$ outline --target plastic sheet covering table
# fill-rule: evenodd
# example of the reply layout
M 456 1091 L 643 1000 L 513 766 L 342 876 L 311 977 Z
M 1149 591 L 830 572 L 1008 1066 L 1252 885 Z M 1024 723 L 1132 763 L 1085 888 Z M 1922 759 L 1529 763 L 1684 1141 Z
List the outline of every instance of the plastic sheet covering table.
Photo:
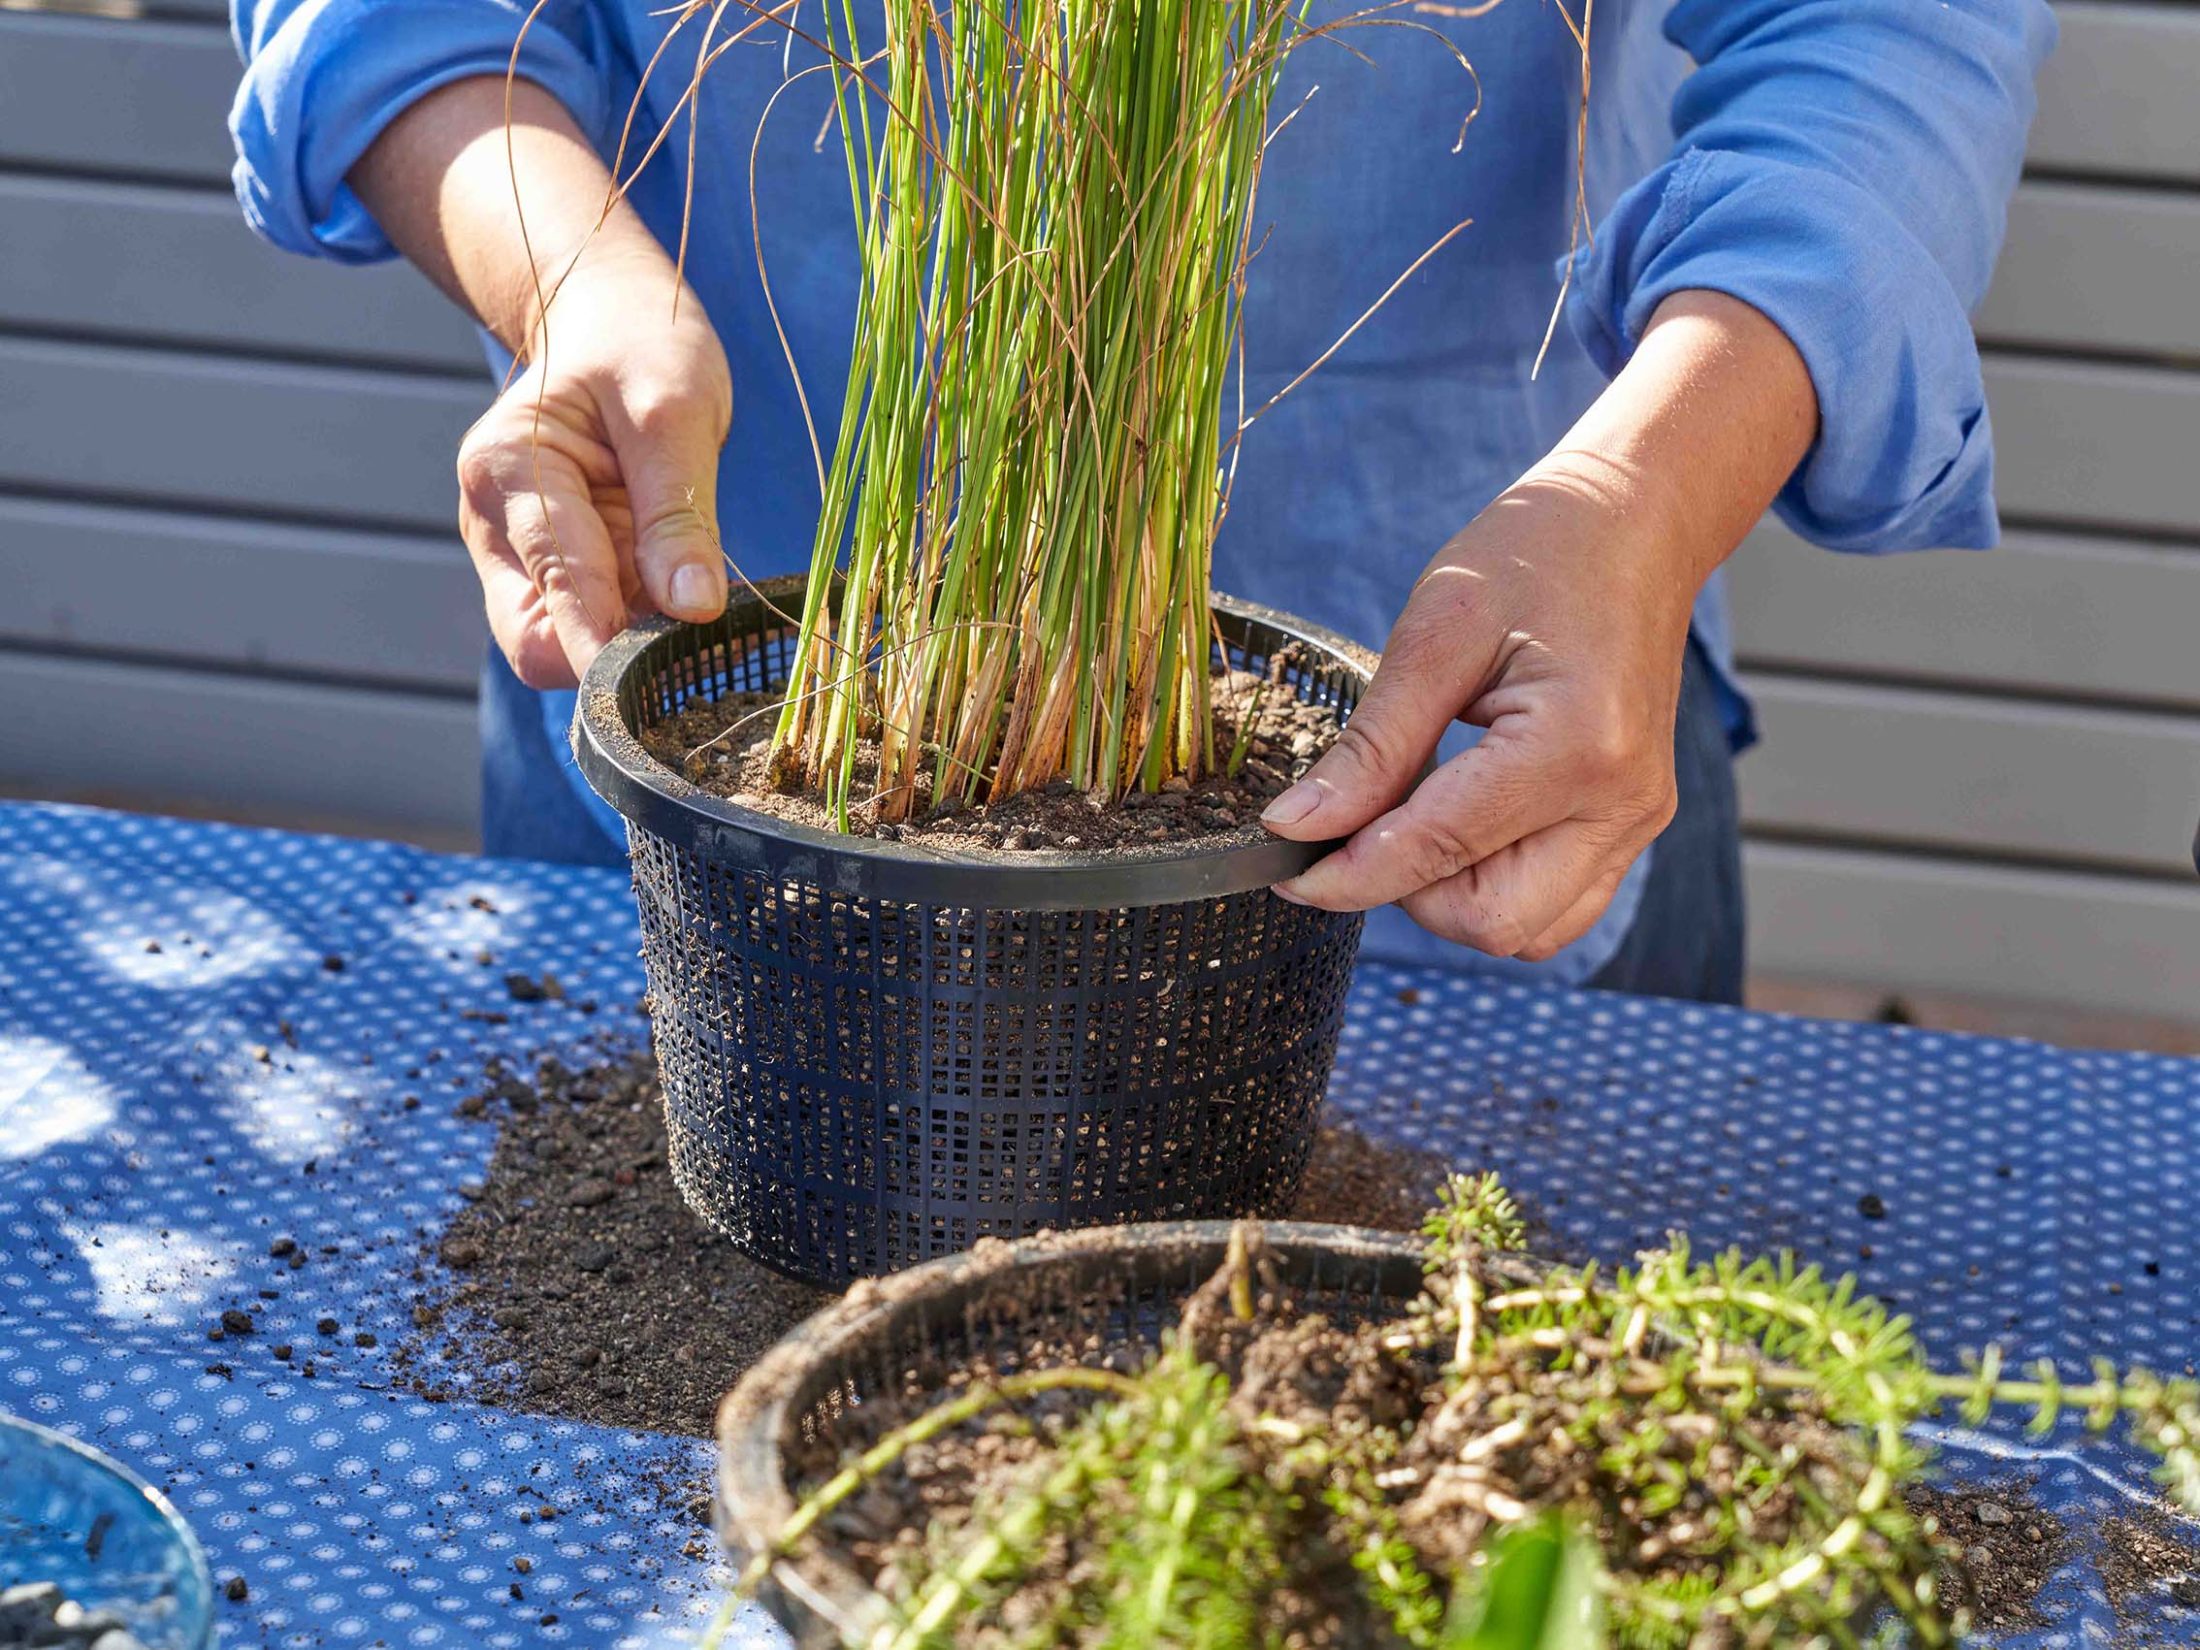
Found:
M 405 848 L 25 804 L 0 807 L 0 1405 L 105 1447 L 168 1489 L 203 1537 L 218 1576 L 244 1575 L 250 1596 L 225 1607 L 228 1644 L 353 1646 L 692 1643 L 723 1581 L 666 1487 L 707 1474 L 706 1445 L 413 1397 L 393 1387 L 387 1357 L 410 1327 L 400 1276 L 484 1168 L 490 1133 L 452 1115 L 491 1055 L 569 1055 L 643 1032 L 634 916 L 623 877 L 605 871 L 436 856 Z M 2017 1358 L 2109 1356 L 2182 1373 L 2200 1353 L 2200 1069 L 2185 1061 L 1481 984 L 1463 976 L 1362 967 L 1332 1097 L 1364 1130 L 1500 1170 L 1568 1250 L 1618 1257 L 1683 1227 L 1703 1246 L 1789 1247 L 1897 1301 L 1941 1360 L 1996 1338 Z M 2120 1450 L 2073 1459 L 2068 1428 L 2036 1449 L 2013 1427 L 1947 1437 L 1951 1472 L 1974 1481 L 2037 1471 L 2042 1501 L 2085 1518 L 2115 1511 L 2144 1483 L 2143 1464 Z M 2200 1643 L 2200 1614 L 2168 1606 L 2118 1630 L 2090 1561 L 2080 1558 L 2042 1600 L 2054 1625 L 2011 1644 Z M 515 1006 L 505 971 L 557 974 L 564 1003 Z M 206 1335 L 223 1308 L 258 1304 L 259 1332 L 216 1345 Z M 305 1269 L 269 1268 L 276 1236 L 307 1247 Z M 777 1642 L 753 1611 L 736 1621 L 729 1644 Z

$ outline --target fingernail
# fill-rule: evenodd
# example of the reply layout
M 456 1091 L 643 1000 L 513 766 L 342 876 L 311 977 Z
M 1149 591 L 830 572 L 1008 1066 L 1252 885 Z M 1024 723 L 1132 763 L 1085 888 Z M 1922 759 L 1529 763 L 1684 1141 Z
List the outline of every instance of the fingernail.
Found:
M 675 569 L 671 582 L 670 594 L 673 607 L 681 613 L 702 613 L 715 611 L 720 604 L 718 581 L 712 569 L 704 563 L 692 562 Z
M 1284 901 L 1297 905 L 1303 906 L 1308 903 L 1304 898 L 1292 890 L 1288 884 L 1278 884 L 1271 887 L 1271 892 Z
M 1280 826 L 1294 825 L 1310 815 L 1322 801 L 1322 790 L 1310 780 L 1301 779 L 1271 801 L 1260 816 L 1264 824 Z

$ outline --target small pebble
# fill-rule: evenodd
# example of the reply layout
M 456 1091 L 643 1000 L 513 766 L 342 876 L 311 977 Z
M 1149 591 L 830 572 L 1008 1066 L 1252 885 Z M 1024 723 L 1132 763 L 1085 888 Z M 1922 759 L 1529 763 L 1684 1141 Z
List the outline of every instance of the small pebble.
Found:
M 444 1264 L 455 1269 L 463 1270 L 478 1266 L 485 1255 L 479 1242 L 465 1238 L 453 1238 L 447 1240 L 441 1245 L 439 1255 Z
M 298 1250 L 294 1239 L 287 1237 L 278 1237 L 269 1244 L 268 1254 L 274 1258 L 286 1258 Z
M 581 1271 L 595 1273 L 606 1271 L 615 1258 L 615 1252 L 610 1245 L 598 1242 L 591 1242 L 578 1245 L 573 1253 L 573 1264 Z
M 377 1338 L 374 1333 L 362 1330 L 355 1333 L 353 1339 L 354 1345 L 361 1348 L 374 1348 L 377 1344 Z
M 232 1307 L 223 1311 L 220 1318 L 221 1326 L 229 1335 L 248 1335 L 254 1332 L 256 1325 L 249 1313 Z
M 1974 1517 L 1979 1524 L 1990 1526 L 2004 1526 L 2011 1522 L 2012 1516 L 2009 1510 L 2000 1503 L 1992 1501 L 1981 1501 L 1974 1507 Z
M 2188 1608 L 2200 1608 L 2200 1576 L 2188 1576 L 2172 1582 L 2169 1589 L 2172 1600 L 2179 1605 Z
M 334 974 L 343 972 L 346 966 L 345 959 L 339 955 L 331 954 L 323 957 L 321 965 L 324 971 Z
M 340 1332 L 340 1325 L 338 1320 L 332 1317 L 321 1317 L 316 1324 L 317 1332 L 325 1336 L 332 1336 Z
M 243 1602 L 249 1597 L 249 1588 L 245 1578 L 240 1575 L 233 1575 L 225 1582 L 223 1590 L 226 1598 L 232 1602 Z
M 1886 1204 L 1878 1194 L 1868 1192 L 1860 1198 L 1857 1205 L 1859 1213 L 1865 1218 L 1876 1220 L 1886 1218 L 1887 1212 Z
M 614 1194 L 614 1189 L 608 1181 L 593 1177 L 582 1177 L 573 1182 L 568 1194 L 568 1204 L 575 1208 L 593 1208 L 609 1202 Z

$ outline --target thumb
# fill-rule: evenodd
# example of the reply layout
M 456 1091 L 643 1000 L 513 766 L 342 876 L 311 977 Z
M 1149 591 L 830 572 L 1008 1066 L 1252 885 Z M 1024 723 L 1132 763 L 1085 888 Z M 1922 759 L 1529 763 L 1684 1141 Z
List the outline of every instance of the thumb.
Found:
M 1460 708 L 1447 671 L 1439 674 L 1432 649 L 1394 637 L 1366 691 L 1330 749 L 1299 780 L 1269 803 L 1260 820 L 1271 833 L 1299 841 L 1331 841 L 1345 838 L 1396 806 L 1410 791 Z
M 705 622 L 723 612 L 727 597 L 727 581 L 716 516 L 716 474 L 724 429 L 704 406 L 677 403 L 666 412 L 637 419 L 615 436 L 614 445 L 633 518 L 635 574 L 651 606 L 670 617 Z

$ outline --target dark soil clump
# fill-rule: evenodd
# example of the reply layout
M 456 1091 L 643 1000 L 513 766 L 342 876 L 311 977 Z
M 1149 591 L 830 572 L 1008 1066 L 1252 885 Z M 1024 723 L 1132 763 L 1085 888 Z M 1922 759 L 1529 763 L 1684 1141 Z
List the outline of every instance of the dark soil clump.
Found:
M 668 1169 L 659 1077 L 652 1057 L 640 1054 L 580 1072 L 546 1061 L 529 1078 L 503 1073 L 460 1111 L 499 1130 L 488 1172 L 433 1249 L 457 1282 L 415 1301 L 415 1334 L 394 1354 L 405 1386 L 430 1397 L 451 1398 L 457 1371 L 472 1372 L 467 1397 L 593 1423 L 708 1437 L 719 1398 L 773 1343 L 833 1297 L 780 1276 L 742 1254 L 686 1207 Z M 1376 1142 L 1346 1126 L 1330 1125 L 1319 1135 L 1293 1217 L 1406 1231 L 1417 1230 L 1447 1167 L 1434 1153 Z
M 1939 1574 L 1945 1596 L 1968 1605 L 1976 1628 L 1997 1632 L 2046 1626 L 2036 1601 L 2052 1576 L 2074 1553 L 2074 1544 L 2061 1522 L 2036 1504 L 2027 1485 L 2012 1482 L 1979 1488 L 1947 1486 L 1911 1486 L 1904 1498 L 1912 1513 L 1935 1520 L 1945 1557 Z
M 956 852 L 1132 850 L 1201 839 L 1255 826 L 1262 807 L 1307 769 L 1335 737 L 1338 727 L 1333 707 L 1298 702 L 1283 690 L 1269 689 L 1258 703 L 1256 729 L 1237 775 L 1215 773 L 1192 783 L 1174 779 L 1156 793 L 1136 791 L 1113 803 L 1081 792 L 1067 780 L 985 804 L 931 808 L 929 773 L 920 776 L 917 805 L 905 823 L 882 823 L 872 807 L 855 810 L 855 833 Z M 707 792 L 794 823 L 829 829 L 829 815 L 815 795 L 784 790 L 773 779 L 770 748 L 779 694 L 749 692 L 690 704 L 676 715 L 641 732 L 641 742 L 653 757 Z M 1239 724 L 1228 706 L 1250 703 L 1255 679 L 1237 672 L 1216 680 L 1216 756 L 1223 764 L 1235 746 Z M 876 773 L 877 746 L 867 740 L 857 755 L 857 794 L 865 793 L 864 775 Z

